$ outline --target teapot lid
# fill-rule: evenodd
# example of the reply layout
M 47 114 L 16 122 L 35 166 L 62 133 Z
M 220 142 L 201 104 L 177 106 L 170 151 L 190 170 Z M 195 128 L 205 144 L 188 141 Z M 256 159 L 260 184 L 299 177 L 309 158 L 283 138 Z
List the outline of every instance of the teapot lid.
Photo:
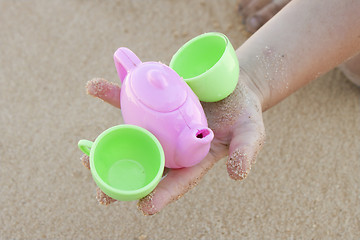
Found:
M 137 66 L 132 72 L 129 81 L 131 88 L 137 99 L 145 105 L 153 110 L 161 112 L 170 112 L 179 108 L 185 101 L 187 97 L 186 83 L 183 80 L 176 72 L 164 64 L 156 62 L 145 62 Z

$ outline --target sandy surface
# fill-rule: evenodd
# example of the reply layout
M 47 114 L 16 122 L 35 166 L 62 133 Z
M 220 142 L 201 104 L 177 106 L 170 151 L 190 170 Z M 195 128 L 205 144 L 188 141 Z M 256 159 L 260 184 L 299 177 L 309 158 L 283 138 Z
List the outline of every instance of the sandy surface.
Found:
M 84 86 L 91 77 L 103 77 L 118 83 L 112 55 L 119 46 L 129 46 L 143 61 L 157 60 L 168 64 L 172 56 L 181 45 L 191 38 L 208 31 L 219 31 L 227 34 L 235 47 L 247 40 L 236 11 L 236 1 L 143 1 L 125 0 L 114 3 L 81 0 L 73 1 L 17 1 L 1 0 L 0 5 L 0 157 L 0 239 L 241 239 L 312 239 L 360 239 L 360 89 L 349 83 L 340 71 L 333 70 L 296 93 L 263 115 L 267 132 L 267 142 L 248 178 L 242 182 L 236 182 L 227 177 L 224 159 L 216 165 L 196 188 L 155 216 L 145 217 L 136 209 L 136 202 L 118 202 L 107 207 L 98 205 L 95 196 L 95 185 L 88 170 L 83 167 L 79 160 L 81 153 L 77 148 L 77 141 L 82 138 L 93 139 L 106 128 L 122 123 L 120 111 L 86 94 Z

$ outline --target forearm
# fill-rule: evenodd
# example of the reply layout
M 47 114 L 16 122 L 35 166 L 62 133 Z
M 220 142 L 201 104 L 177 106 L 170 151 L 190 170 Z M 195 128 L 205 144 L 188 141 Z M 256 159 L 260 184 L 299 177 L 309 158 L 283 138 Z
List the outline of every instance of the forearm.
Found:
M 262 97 L 263 111 L 273 106 L 296 90 L 360 51 L 360 20 L 359 16 L 360 2 L 347 0 L 343 1 L 333 0 L 322 1 L 304 0 L 294 0 L 281 11 L 244 43 L 237 51 L 240 67 L 254 82 L 250 83 L 255 87 Z

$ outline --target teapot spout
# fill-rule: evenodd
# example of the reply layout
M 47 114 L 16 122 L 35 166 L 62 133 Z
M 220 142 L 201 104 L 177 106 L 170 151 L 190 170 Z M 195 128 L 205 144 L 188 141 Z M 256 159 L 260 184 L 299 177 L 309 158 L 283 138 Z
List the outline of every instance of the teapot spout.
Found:
M 124 80 L 129 71 L 131 70 L 141 63 L 140 59 L 129 49 L 124 47 L 122 47 L 117 50 L 114 54 L 114 60 L 116 69 L 119 77 L 121 81 L 122 84 Z
M 210 139 L 211 134 L 213 134 L 211 130 L 212 129 L 206 128 L 202 128 L 204 129 L 197 130 L 196 134 L 196 138 L 201 139 L 205 139 L 205 141 L 210 141 L 213 139 Z
M 179 136 L 177 148 L 176 153 L 176 163 L 181 167 L 190 167 L 195 165 L 201 161 L 208 153 L 210 149 L 211 142 L 214 137 L 213 131 L 209 128 L 201 126 L 202 127 L 187 128 L 183 130 Z

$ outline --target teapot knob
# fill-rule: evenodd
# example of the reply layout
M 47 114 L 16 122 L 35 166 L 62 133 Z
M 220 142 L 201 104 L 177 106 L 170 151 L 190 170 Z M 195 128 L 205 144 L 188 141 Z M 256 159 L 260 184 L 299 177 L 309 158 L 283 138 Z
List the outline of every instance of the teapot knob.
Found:
M 164 89 L 168 86 L 168 82 L 166 77 L 163 72 L 160 71 L 156 69 L 155 69 L 148 72 L 148 81 L 155 87 L 159 89 Z

